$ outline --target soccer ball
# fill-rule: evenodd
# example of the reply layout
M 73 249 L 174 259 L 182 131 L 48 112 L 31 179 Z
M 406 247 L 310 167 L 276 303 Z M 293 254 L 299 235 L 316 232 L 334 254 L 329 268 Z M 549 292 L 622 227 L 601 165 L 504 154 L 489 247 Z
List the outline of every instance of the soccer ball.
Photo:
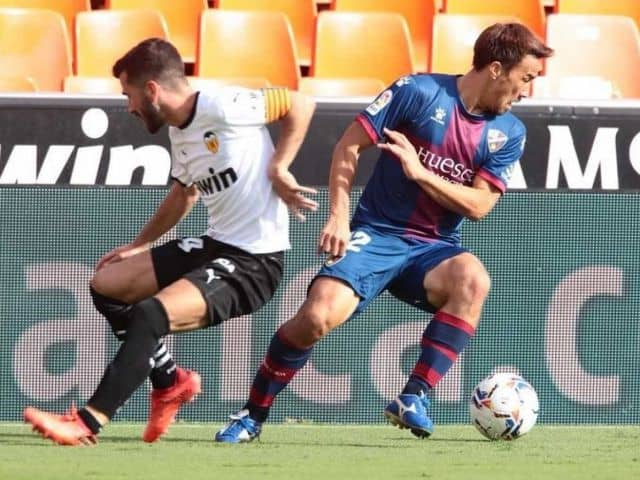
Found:
M 489 376 L 482 380 L 474 389 L 469 404 L 471 421 L 481 434 L 492 440 L 504 439 L 513 440 L 529 432 L 536 422 L 539 409 L 538 397 L 532 386 L 520 376 L 507 373 L 497 373 Z

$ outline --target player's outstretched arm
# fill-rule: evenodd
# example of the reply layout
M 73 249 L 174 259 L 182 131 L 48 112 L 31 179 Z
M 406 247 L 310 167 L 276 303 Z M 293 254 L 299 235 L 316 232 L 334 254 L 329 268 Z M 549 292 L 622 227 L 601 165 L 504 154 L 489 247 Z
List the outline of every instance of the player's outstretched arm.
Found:
M 276 192 L 287 205 L 290 211 L 301 221 L 305 221 L 304 210 L 315 211 L 318 206 L 317 202 L 303 195 L 317 193 L 315 189 L 299 185 L 297 181 L 288 169 L 298 152 L 307 132 L 315 107 L 315 103 L 311 97 L 290 90 L 287 94 L 290 101 L 290 105 L 283 116 L 279 120 L 281 125 L 280 134 L 275 146 L 275 152 L 269 167 L 269 177 L 273 184 Z M 271 103 L 283 101 L 268 97 L 266 102 Z
M 346 130 L 334 148 L 332 158 L 329 182 L 330 208 L 330 215 L 320 235 L 318 245 L 318 252 L 336 256 L 344 256 L 349 241 L 350 233 L 349 225 L 350 195 L 360 153 L 364 149 L 372 145 L 371 139 L 358 122 L 352 122 Z
M 96 271 L 109 263 L 113 263 L 134 255 L 149 248 L 152 243 L 178 223 L 181 219 L 189 213 L 198 199 L 199 193 L 194 185 L 186 187 L 178 182 L 174 181 L 167 195 L 158 207 L 154 214 L 131 243 L 118 247 L 102 256 L 96 265 Z

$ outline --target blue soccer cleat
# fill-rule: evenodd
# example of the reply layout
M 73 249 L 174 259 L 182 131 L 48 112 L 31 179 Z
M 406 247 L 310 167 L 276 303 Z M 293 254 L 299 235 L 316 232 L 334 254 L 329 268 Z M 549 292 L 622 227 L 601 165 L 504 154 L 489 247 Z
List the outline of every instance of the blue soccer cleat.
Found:
M 411 430 L 412 434 L 420 438 L 425 438 L 431 435 L 434 429 L 433 423 L 427 414 L 427 410 L 430 404 L 428 397 L 422 393 L 420 395 L 412 394 L 401 394 L 388 404 L 384 411 L 384 414 L 391 424 L 395 425 L 402 429 L 407 428 Z
M 230 422 L 225 425 L 215 436 L 215 441 L 229 443 L 241 443 L 250 442 L 255 439 L 258 438 L 261 432 L 261 423 L 254 420 L 249 417 L 249 411 L 245 409 L 229 416 Z

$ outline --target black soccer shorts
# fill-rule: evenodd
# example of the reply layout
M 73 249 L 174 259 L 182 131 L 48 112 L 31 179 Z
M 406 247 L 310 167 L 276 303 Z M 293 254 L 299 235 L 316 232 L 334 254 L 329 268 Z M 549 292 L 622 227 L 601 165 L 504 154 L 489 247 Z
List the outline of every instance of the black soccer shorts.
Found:
M 168 242 L 151 250 L 152 260 L 160 290 L 181 278 L 189 280 L 200 290 L 207 304 L 209 325 L 215 325 L 232 318 L 255 312 L 273 296 L 282 278 L 284 262 L 284 251 L 264 254 L 253 254 L 203 235 L 199 237 L 184 238 Z

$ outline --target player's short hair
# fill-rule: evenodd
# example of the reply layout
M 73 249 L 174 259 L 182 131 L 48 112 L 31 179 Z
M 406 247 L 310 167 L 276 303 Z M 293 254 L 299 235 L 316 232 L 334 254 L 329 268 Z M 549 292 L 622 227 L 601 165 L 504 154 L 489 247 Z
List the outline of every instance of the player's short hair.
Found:
M 114 77 L 119 78 L 122 73 L 126 72 L 128 82 L 138 86 L 143 86 L 149 79 L 168 86 L 175 86 L 178 81 L 186 81 L 184 64 L 176 48 L 166 40 L 158 38 L 150 38 L 141 42 L 130 50 L 113 65 L 112 72 Z
M 516 65 L 521 62 L 526 55 L 532 55 L 538 58 L 547 58 L 553 54 L 553 50 L 549 47 L 525 26 L 519 23 L 496 23 L 483 31 L 477 39 L 474 46 L 473 67 L 477 72 L 494 61 L 499 61 L 507 72 Z

